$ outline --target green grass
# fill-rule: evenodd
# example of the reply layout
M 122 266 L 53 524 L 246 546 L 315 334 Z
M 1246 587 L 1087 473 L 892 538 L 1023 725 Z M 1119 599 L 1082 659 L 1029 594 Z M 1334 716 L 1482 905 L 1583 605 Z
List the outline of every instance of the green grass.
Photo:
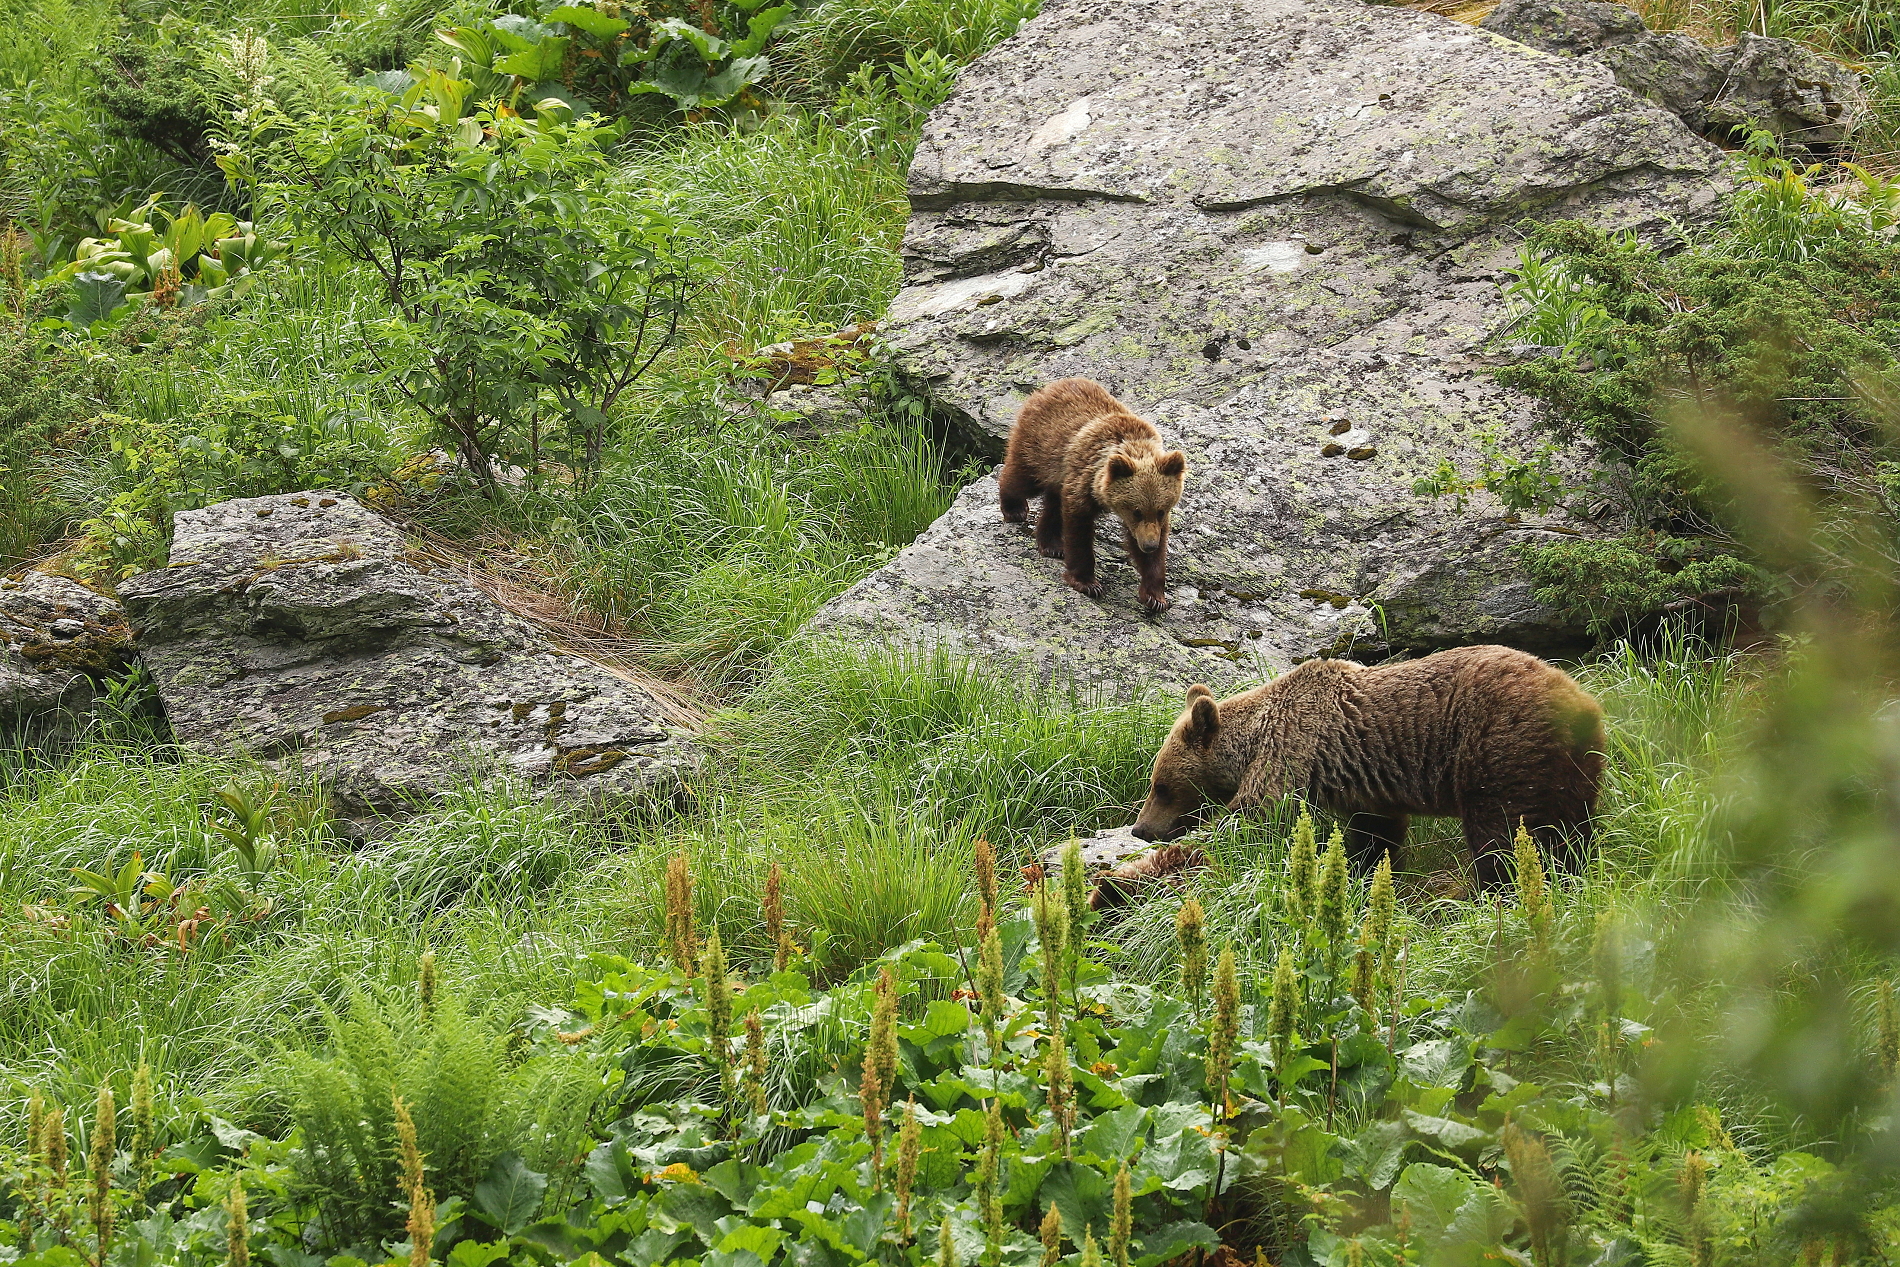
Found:
M 994 841 L 1011 871 L 1061 839 L 1125 821 L 1145 791 L 1148 765 L 1173 710 L 1146 704 L 1081 707 L 942 656 L 859 655 L 816 647 L 789 657 L 715 726 L 692 813 L 659 824 L 573 817 L 500 791 L 465 791 L 375 843 L 356 848 L 312 830 L 293 835 L 266 889 L 277 909 L 227 950 L 187 954 L 129 947 L 93 932 L 54 929 L 21 914 L 27 906 L 67 910 L 70 868 L 120 866 L 137 849 L 148 867 L 173 874 L 229 870 L 230 854 L 207 825 L 217 786 L 259 776 L 212 762 L 156 760 L 150 748 L 103 745 L 17 778 L 0 807 L 0 915 L 9 928 L 0 951 L 0 1081 L 45 1087 L 77 1105 L 99 1078 L 150 1060 L 174 1105 L 196 1095 L 222 1114 L 274 1126 L 282 1054 L 321 1041 L 323 1008 L 343 1005 L 353 991 L 411 980 L 421 951 L 436 946 L 448 978 L 480 1008 L 506 1010 L 562 998 L 576 955 L 594 949 L 657 958 L 663 925 L 660 874 L 675 851 L 691 859 L 701 928 L 716 925 L 736 962 L 751 971 L 771 957 L 759 909 L 768 865 L 782 865 L 790 919 L 824 975 L 837 979 L 888 948 L 919 937 L 964 942 L 971 922 L 970 848 L 979 836 Z M 1729 661 L 1686 652 L 1665 662 L 1617 653 L 1582 670 L 1612 716 L 1613 776 L 1603 811 L 1601 859 L 1562 899 L 1562 936 L 1587 948 L 1598 909 L 1674 911 L 1693 893 L 1700 824 L 1708 820 L 1711 756 L 1732 743 L 1741 700 Z M 1462 990 L 1489 970 L 1490 907 L 1442 897 L 1432 869 L 1456 865 L 1456 823 L 1428 822 L 1420 832 L 1414 867 L 1402 876 L 1414 993 Z M 1289 815 L 1228 821 L 1209 836 L 1212 866 L 1196 880 L 1215 943 L 1233 940 L 1249 981 L 1266 971 L 1256 909 L 1282 862 Z M 1174 901 L 1140 906 L 1111 933 L 1119 969 L 1138 979 L 1162 979 L 1171 967 Z

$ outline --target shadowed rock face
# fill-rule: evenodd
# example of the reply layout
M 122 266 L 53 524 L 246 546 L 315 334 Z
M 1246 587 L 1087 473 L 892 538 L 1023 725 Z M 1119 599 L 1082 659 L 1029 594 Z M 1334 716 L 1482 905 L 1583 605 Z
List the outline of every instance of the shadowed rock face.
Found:
M 1105 557 L 1106 596 L 1093 602 L 1061 586 L 1058 561 L 1039 559 L 1025 530 L 1000 524 L 993 480 L 978 480 L 916 545 L 819 614 L 815 632 L 937 644 L 1028 663 L 1041 675 L 1111 688 L 1237 683 L 1313 654 L 1491 640 L 1556 650 L 1579 637 L 1533 603 L 1515 547 L 1601 526 L 1558 519 L 1512 521 L 1484 494 L 1463 514 L 1413 495 L 1411 484 L 1447 457 L 1474 475 L 1487 433 L 1506 455 L 1527 457 L 1544 443 L 1534 402 L 1489 380 L 1487 345 L 1510 325 L 1500 286 L 1526 218 L 1574 217 L 1647 231 L 1709 214 L 1729 187 L 1720 154 L 1670 114 L 1635 99 L 1598 66 L 1560 59 L 1438 17 L 1340 0 L 1146 0 L 1112 8 L 1052 0 L 1037 19 L 964 72 L 954 96 L 931 116 L 910 175 L 913 214 L 904 247 L 907 282 L 885 326 L 900 362 L 977 441 L 998 452 L 1020 402 L 1041 383 L 1073 373 L 1101 380 L 1187 452 L 1191 466 L 1170 549 L 1171 611 L 1152 621 L 1136 613 L 1132 570 Z M 1573 448 L 1557 464 L 1575 473 L 1588 456 Z
M 676 792 L 686 749 L 664 723 L 661 705 L 642 687 L 565 652 L 447 568 L 408 548 L 397 528 L 343 494 L 314 492 L 230 501 L 177 515 L 170 567 L 131 578 L 119 591 L 177 737 L 189 746 L 289 761 L 320 777 L 346 814 L 396 811 L 477 776 L 500 774 L 535 780 L 555 795 L 668 799 Z

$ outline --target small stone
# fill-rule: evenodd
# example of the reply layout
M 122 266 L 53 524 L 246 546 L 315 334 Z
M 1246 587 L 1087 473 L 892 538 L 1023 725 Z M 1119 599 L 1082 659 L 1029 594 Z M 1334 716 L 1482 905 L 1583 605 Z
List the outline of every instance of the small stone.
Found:
M 1346 455 L 1349 460 L 1361 461 L 1370 459 L 1376 456 L 1377 450 L 1373 445 L 1363 445 L 1348 450 Z
M 1346 452 L 1345 446 L 1335 441 L 1330 441 L 1323 444 L 1320 449 L 1321 457 L 1335 457 Z
M 1350 420 L 1342 418 L 1333 422 L 1329 429 L 1329 433 L 1335 436 L 1339 436 L 1352 429 L 1352 425 Z
M 85 631 L 84 622 L 68 617 L 64 617 L 55 620 L 47 627 L 55 637 L 65 640 L 75 639 Z

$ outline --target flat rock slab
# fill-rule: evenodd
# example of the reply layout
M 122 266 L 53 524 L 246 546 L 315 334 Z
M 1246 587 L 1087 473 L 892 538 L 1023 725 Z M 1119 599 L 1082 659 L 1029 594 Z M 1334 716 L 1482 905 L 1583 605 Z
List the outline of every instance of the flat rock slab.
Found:
M 231 501 L 177 515 L 170 567 L 130 578 L 118 589 L 177 736 L 186 746 L 296 764 L 320 777 L 345 814 L 375 814 L 409 809 L 463 782 L 501 775 L 533 780 L 546 794 L 578 798 L 671 799 L 691 751 L 650 691 L 555 647 L 542 634 L 428 556 L 410 548 L 397 528 L 345 494 L 311 492 Z
M 131 659 L 131 634 L 121 605 L 68 578 L 30 570 L 19 580 L 0 578 L 0 719 L 15 721 L 61 709 L 83 709 L 93 701 L 98 683 L 127 669 Z
M 1502 641 L 1545 652 L 1577 646 L 1584 633 L 1536 604 L 1517 547 L 1617 525 L 1557 517 L 1516 519 L 1485 492 L 1463 510 L 1413 494 L 1413 483 L 1449 458 L 1468 479 L 1494 454 L 1532 459 L 1549 439 L 1536 402 L 1493 381 L 1511 320 L 1502 291 L 1526 219 L 1571 217 L 1648 232 L 1713 213 L 1731 186 L 1722 155 L 1670 113 L 1635 98 L 1600 65 L 1556 57 L 1433 15 L 1342 0 L 1145 0 L 1113 8 L 1051 0 L 1035 20 L 968 68 L 925 128 L 909 178 L 913 214 L 904 244 L 906 280 L 884 327 L 899 362 L 976 441 L 997 453 L 1022 400 L 1039 385 L 1072 373 L 1101 380 L 1188 453 L 1191 467 L 1171 546 L 1170 611 L 1152 620 L 1139 614 L 1114 524 L 1103 524 L 1106 596 L 1090 601 L 1060 585 L 1060 563 L 1038 557 L 1027 530 L 1001 524 L 992 480 L 978 480 L 917 544 L 819 613 L 811 631 L 850 639 L 937 644 L 1103 691 L 1238 684 L 1311 656 Z M 1591 454 L 1573 445 L 1552 458 L 1559 472 L 1581 475 Z

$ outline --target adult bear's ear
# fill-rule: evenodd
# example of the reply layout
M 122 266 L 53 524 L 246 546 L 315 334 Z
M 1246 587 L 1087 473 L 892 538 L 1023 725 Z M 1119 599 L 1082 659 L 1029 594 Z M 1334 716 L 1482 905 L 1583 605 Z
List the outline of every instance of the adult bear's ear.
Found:
M 1178 449 L 1162 454 L 1156 461 L 1155 468 L 1158 474 L 1170 478 L 1182 476 L 1185 471 L 1185 454 Z
M 1209 687 L 1204 684 L 1195 683 L 1188 688 L 1186 697 L 1188 702 L 1192 703 L 1197 697 L 1213 698 L 1213 693 Z
M 1182 737 L 1191 747 L 1202 748 L 1210 746 L 1218 733 L 1220 723 L 1217 706 L 1210 693 L 1196 695 L 1191 692 L 1186 725 Z
M 1135 465 L 1126 455 L 1118 452 L 1111 456 L 1106 465 L 1106 475 L 1111 482 L 1123 480 L 1132 477 L 1136 472 Z

